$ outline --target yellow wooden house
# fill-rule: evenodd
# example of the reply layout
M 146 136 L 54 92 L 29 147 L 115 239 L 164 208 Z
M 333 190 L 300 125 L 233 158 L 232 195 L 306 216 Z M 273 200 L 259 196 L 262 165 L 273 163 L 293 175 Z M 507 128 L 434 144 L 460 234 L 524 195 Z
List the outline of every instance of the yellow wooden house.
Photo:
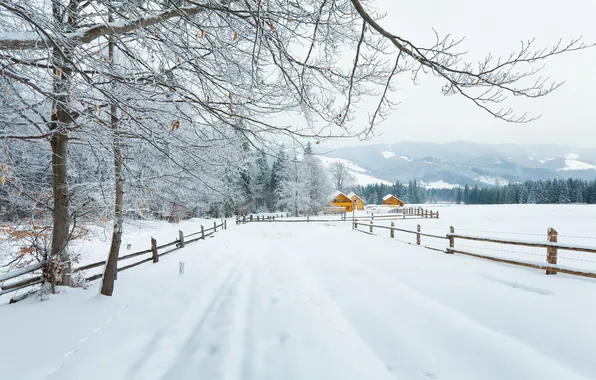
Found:
M 391 194 L 389 194 L 384 197 L 383 198 L 383 203 L 384 205 L 395 206 L 403 206 L 406 204 L 405 203 L 395 196 Z
M 353 192 L 352 192 L 348 194 L 347 197 L 354 201 L 354 206 L 356 210 L 364 210 L 365 206 L 365 204 L 364 200 Z
M 331 195 L 331 203 L 330 201 L 331 206 L 336 207 L 341 207 L 345 208 L 346 212 L 351 212 L 352 210 L 352 206 L 353 202 L 352 201 L 348 196 L 343 193 L 339 191 L 336 192 Z

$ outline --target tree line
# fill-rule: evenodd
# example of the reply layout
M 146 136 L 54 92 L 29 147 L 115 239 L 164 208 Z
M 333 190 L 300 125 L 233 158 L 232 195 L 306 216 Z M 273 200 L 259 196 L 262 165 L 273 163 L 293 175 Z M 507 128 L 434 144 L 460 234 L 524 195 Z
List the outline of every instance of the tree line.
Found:
M 480 188 L 476 185 L 472 187 L 468 186 L 449 189 L 435 189 L 418 186 L 416 181 L 410 181 L 407 185 L 397 182 L 393 185 L 375 184 L 357 187 L 356 191 L 370 204 L 381 204 L 383 195 L 393 194 L 407 203 L 439 203 L 476 204 L 564 204 L 575 203 L 596 204 L 596 180 L 568 179 L 558 179 L 533 181 L 529 180 L 522 183 L 513 183 L 505 186 Z

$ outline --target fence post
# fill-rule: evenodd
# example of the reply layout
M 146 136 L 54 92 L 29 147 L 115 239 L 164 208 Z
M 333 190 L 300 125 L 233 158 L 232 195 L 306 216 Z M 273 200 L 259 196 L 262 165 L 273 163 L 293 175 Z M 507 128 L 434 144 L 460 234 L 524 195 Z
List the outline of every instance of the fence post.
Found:
M 407 218 L 406 217 L 406 211 L 404 208 L 403 215 L 403 219 Z
M 205 226 L 201 225 L 201 232 L 202 240 L 206 239 L 205 238 L 204 227 Z
M 447 251 L 448 254 L 453 254 L 454 244 L 455 239 L 453 236 L 449 236 L 449 248 Z M 450 226 L 450 234 L 454 234 L 455 232 L 455 230 L 453 226 Z
M 439 211 L 437 211 L 436 214 L 436 218 L 439 219 Z
M 159 261 L 158 253 L 157 248 L 157 241 L 152 236 L 151 238 L 151 249 L 152 253 L 153 263 L 158 263 Z
M 375 212 L 371 213 L 371 221 L 374 220 L 374 213 Z
M 223 228 L 224 230 L 227 229 L 227 221 L 225 218 L 223 221 Z
M 417 233 L 416 237 L 416 241 L 417 245 L 420 245 L 421 244 L 421 240 L 420 237 L 421 237 L 419 233 L 421 232 L 421 227 L 418 223 L 417 228 L 418 235 Z
M 216 221 L 213 222 L 214 232 L 216 232 L 217 226 L 217 225 Z
M 182 248 L 185 246 L 184 240 L 184 236 L 183 231 L 179 230 L 179 247 Z
M 249 218 L 250 222 L 254 221 L 253 220 L 253 215 L 251 214 Z
M 390 237 L 393 238 L 394 238 L 394 232 L 395 234 L 394 226 L 394 222 L 391 222 Z
M 373 222 L 371 219 L 370 224 L 370 233 L 373 233 Z
M 357 229 L 358 229 L 358 222 L 355 221 L 354 224 L 354 228 Z
M 429 213 L 427 208 L 425 217 L 428 218 L 429 217 Z
M 554 247 L 547 247 L 547 263 L 555 265 L 557 264 L 557 260 L 558 248 Z M 558 242 L 558 234 L 556 230 L 552 228 L 548 228 L 547 232 L 548 234 L 548 241 L 554 243 Z M 556 275 L 557 273 L 555 269 L 546 268 L 546 275 Z
M 307 215 L 307 224 L 309 221 L 309 215 Z

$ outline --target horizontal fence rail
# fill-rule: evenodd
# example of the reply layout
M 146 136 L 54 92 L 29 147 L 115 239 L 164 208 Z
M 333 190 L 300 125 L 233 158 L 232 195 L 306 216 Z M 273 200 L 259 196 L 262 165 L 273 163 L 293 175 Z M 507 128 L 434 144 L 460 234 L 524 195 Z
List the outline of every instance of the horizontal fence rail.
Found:
M 289 218 L 291 213 L 261 216 L 257 215 L 247 215 L 237 217 L 236 224 L 253 223 L 258 222 L 269 223 L 273 222 L 284 223 L 305 223 L 351 221 L 386 220 L 409 219 L 422 219 L 426 218 L 439 219 L 439 212 L 425 209 L 421 207 L 411 207 L 409 208 L 401 208 L 393 210 L 402 210 L 401 213 L 361 215 L 355 216 L 345 212 L 337 215 L 341 215 L 339 219 L 324 219 L 312 218 L 308 216 L 300 218 L 284 219 L 279 219 L 284 217 Z
M 549 228 L 546 235 L 548 242 L 508 239 L 468 235 L 460 234 L 456 234 L 454 226 L 450 227 L 450 232 L 444 235 L 430 234 L 421 232 L 421 226 L 417 225 L 416 231 L 400 228 L 396 228 L 393 221 L 390 226 L 374 224 L 372 220 L 368 223 L 354 222 L 353 229 L 373 235 L 375 229 L 389 230 L 389 234 L 390 238 L 395 238 L 395 231 L 416 235 L 416 245 L 429 249 L 443 252 L 449 254 L 459 254 L 499 262 L 531 268 L 545 270 L 547 275 L 552 275 L 561 273 L 592 278 L 596 278 L 596 273 L 578 268 L 563 266 L 558 264 L 558 251 L 563 250 L 587 253 L 596 253 L 596 247 L 558 243 L 558 232 L 554 228 Z M 543 264 L 511 258 L 500 257 L 472 252 L 468 250 L 455 247 L 456 239 L 466 240 L 511 246 L 520 246 L 546 249 L 546 263 Z M 449 245 L 445 250 L 432 247 L 421 245 L 421 237 L 425 237 L 449 241 Z M 574 258 L 565 258 L 567 259 L 574 260 Z M 363 227 L 365 230 L 358 229 Z M 596 266 L 596 260 L 594 262 Z
M 138 261 L 118 268 L 117 271 L 120 272 L 150 261 L 157 263 L 159 258 L 170 253 L 182 248 L 187 244 L 201 240 L 211 236 L 219 229 L 223 230 L 227 229 L 227 222 L 224 218 L 218 225 L 216 221 L 211 228 L 205 228 L 202 224 L 200 231 L 185 236 L 180 229 L 178 238 L 173 241 L 161 245 L 157 245 L 156 239 L 151 238 L 151 248 L 136 252 L 124 255 L 118 257 L 118 262 L 145 255 L 150 254 L 150 256 Z M 45 282 L 42 275 L 38 275 L 17 281 L 6 283 L 7 280 L 27 275 L 42 269 L 46 264 L 46 262 L 40 262 L 11 272 L 5 273 L 0 275 L 0 295 L 2 295 L 39 284 Z M 79 272 L 105 266 L 106 260 L 91 263 L 72 269 L 73 274 Z M 93 281 L 102 277 L 104 273 L 98 273 L 85 278 L 86 281 Z M 159 251 L 169 247 L 174 247 L 171 249 L 160 253 Z M 198 237 L 193 239 L 187 240 L 185 238 L 198 235 Z M 10 302 L 16 302 L 16 298 L 12 298 Z

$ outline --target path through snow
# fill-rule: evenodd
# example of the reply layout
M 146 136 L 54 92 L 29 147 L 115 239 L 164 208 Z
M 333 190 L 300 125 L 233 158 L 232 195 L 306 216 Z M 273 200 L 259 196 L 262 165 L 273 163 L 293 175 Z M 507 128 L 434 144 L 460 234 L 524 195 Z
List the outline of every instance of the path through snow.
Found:
M 42 303 L 32 300 L 0 308 L 3 342 L 0 351 L 0 379 L 152 379 L 173 380 L 200 379 L 258 380 L 299 379 L 588 379 L 596 377 L 593 349 L 596 345 L 596 306 L 589 301 L 596 288 L 596 281 L 586 281 L 560 275 L 547 277 L 541 272 L 439 253 L 402 244 L 380 236 L 371 236 L 351 231 L 348 223 L 327 224 L 251 224 L 233 227 L 204 242 L 194 244 L 154 265 L 150 264 L 120 274 L 114 299 L 99 298 L 88 291 L 72 291 Z M 177 276 L 178 261 L 186 261 L 186 274 Z M 23 353 L 22 361 L 12 361 L 10 353 Z M 49 345 L 34 346 L 41 340 Z

